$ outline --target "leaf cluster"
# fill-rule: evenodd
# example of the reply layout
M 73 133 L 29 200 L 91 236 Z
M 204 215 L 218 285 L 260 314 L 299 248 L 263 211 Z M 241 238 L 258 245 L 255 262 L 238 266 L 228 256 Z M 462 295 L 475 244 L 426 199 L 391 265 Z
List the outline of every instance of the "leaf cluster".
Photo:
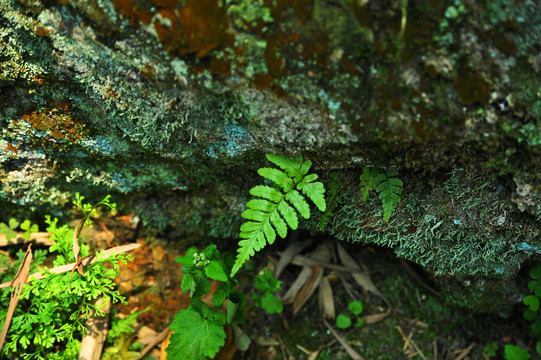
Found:
M 188 308 L 180 310 L 175 316 L 170 328 L 173 332 L 170 345 L 167 347 L 168 359 L 175 360 L 212 358 L 225 343 L 226 334 L 223 328 L 226 324 L 234 326 L 241 324 L 244 320 L 244 306 L 246 302 L 246 297 L 244 293 L 233 288 L 239 283 L 235 275 L 231 276 L 231 271 L 235 261 L 233 254 L 225 253 L 222 257 L 214 243 L 200 252 L 194 247 L 189 248 L 183 256 L 174 259 L 182 264 L 183 277 L 181 283 L 182 291 L 189 291 L 192 300 Z M 270 313 L 282 312 L 283 306 L 279 299 L 272 294 L 280 289 L 280 282 L 275 279 L 269 271 L 265 270 L 263 274 L 255 277 L 254 284 L 259 293 L 253 295 L 254 305 L 265 309 Z M 213 307 L 211 308 L 202 301 L 202 297 L 209 292 L 213 280 L 220 282 L 212 298 Z M 226 302 L 225 314 L 222 310 Z M 239 339 L 243 338 L 241 332 Z
M 254 281 L 254 285 L 258 292 L 259 293 L 253 293 L 254 306 L 265 309 L 270 314 L 283 312 L 283 303 L 273 294 L 281 289 L 281 281 L 276 280 L 269 270 L 265 269 L 262 275 L 256 275 Z
M 533 335 L 541 335 L 541 315 L 539 309 L 540 309 L 541 287 L 541 265 L 540 265 L 530 270 L 530 276 L 533 280 L 529 282 L 528 286 L 532 293 L 533 294 L 528 295 L 523 298 L 523 303 L 529 307 L 524 311 L 524 318 L 528 320 L 533 322 L 530 328 Z
M 200 253 L 194 246 L 187 250 L 184 256 L 175 258 L 175 260 L 183 265 L 183 274 L 181 285 L 182 291 L 189 291 L 192 301 L 188 308 L 180 310 L 175 316 L 170 328 L 173 332 L 170 345 L 167 347 L 168 359 L 203 359 L 207 357 L 213 357 L 225 343 L 226 334 L 223 327 L 226 323 L 233 325 L 243 322 L 242 307 L 246 300 L 244 294 L 232 288 L 238 283 L 237 278 L 229 276 L 234 262 L 234 255 L 227 253 L 221 256 L 215 244 L 211 244 Z M 202 296 L 209 293 L 213 279 L 221 282 L 213 296 L 212 300 L 214 307 L 210 308 L 202 300 Z M 229 300 L 226 314 L 216 310 L 222 307 L 226 300 Z
M 233 276 L 249 258 L 268 244 L 274 243 L 277 234 L 282 238 L 286 237 L 288 229 L 296 230 L 299 222 L 297 213 L 307 220 L 310 216 L 310 207 L 305 197 L 309 198 L 321 212 L 326 210 L 325 191 L 323 184 L 319 182 L 317 174 L 308 174 L 312 164 L 309 160 L 304 161 L 301 154 L 292 160 L 273 154 L 266 154 L 267 159 L 280 168 L 259 168 L 258 174 L 271 182 L 274 186 L 262 185 L 257 185 L 250 190 L 250 194 L 256 198 L 246 202 L 247 209 L 240 215 L 248 220 L 241 227 L 238 254 L 232 270 Z
M 395 176 L 398 174 L 394 172 L 384 172 L 376 168 L 363 167 L 363 172 L 360 177 L 361 198 L 362 202 L 367 200 L 371 191 L 376 191 L 383 204 L 383 221 L 388 222 L 398 203 L 400 202 L 401 198 L 403 182 Z
M 38 231 L 38 225 L 34 224 L 31 224 L 30 220 L 25 220 L 20 224 L 15 218 L 9 218 L 8 224 L 0 223 L 0 234 L 5 234 L 7 241 L 9 241 L 17 236 L 17 232 L 15 231 L 20 225 L 20 228 L 23 232 L 22 238 L 28 241 L 31 237 L 31 233 Z
M 355 316 L 356 321 L 354 325 L 356 328 L 360 327 L 365 324 L 365 319 L 359 317 L 363 309 L 363 304 L 359 301 L 353 301 L 348 304 L 348 308 L 351 313 Z M 346 314 L 341 313 L 337 316 L 336 320 L 336 324 L 338 328 L 342 329 L 346 329 L 352 326 L 352 317 Z

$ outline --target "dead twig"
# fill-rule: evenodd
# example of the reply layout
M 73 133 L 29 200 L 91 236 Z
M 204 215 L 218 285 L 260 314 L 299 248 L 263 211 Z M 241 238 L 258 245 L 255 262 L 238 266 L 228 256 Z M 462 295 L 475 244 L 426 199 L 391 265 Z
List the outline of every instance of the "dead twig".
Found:
M 112 255 L 117 255 L 124 252 L 129 252 L 135 250 L 141 246 L 141 244 L 133 243 L 115 247 L 104 251 L 104 259 Z M 72 263 L 60 266 L 48 270 L 48 272 L 53 273 L 62 273 L 71 271 L 77 263 Z M 93 263 L 97 261 L 96 253 L 93 255 L 82 259 L 81 264 L 82 266 L 86 266 Z M 34 280 L 42 280 L 45 276 L 40 272 L 29 275 L 25 282 L 28 282 Z M 12 282 L 5 282 L 7 283 L 0 284 L 0 288 L 4 288 L 12 286 Z

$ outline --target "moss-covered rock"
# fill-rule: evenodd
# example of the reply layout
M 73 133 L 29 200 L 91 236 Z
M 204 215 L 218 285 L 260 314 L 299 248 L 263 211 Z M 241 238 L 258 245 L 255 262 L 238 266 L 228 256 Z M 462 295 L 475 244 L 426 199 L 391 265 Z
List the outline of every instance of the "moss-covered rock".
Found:
M 126 202 L 147 225 L 181 236 L 235 237 L 249 188 L 260 182 L 254 170 L 265 164 L 263 154 L 273 152 L 288 155 L 302 153 L 311 159 L 324 181 L 330 181 L 329 172 L 339 170 L 348 182 L 340 207 L 323 230 L 313 221 L 304 226 L 349 241 L 390 246 L 397 255 L 417 263 L 445 283 L 461 284 L 452 289 L 453 301 L 473 307 L 498 311 L 517 300 L 514 279 L 522 265 L 538 257 L 541 220 L 541 104 L 539 43 L 541 16 L 534 1 L 523 1 L 520 6 L 506 1 L 354 1 L 287 0 L 245 1 L 117 0 L 43 2 L 0 0 L 0 182 L 0 203 L 8 211 L 48 211 L 61 216 L 76 190 L 90 197 L 110 193 Z M 389 223 L 382 222 L 379 200 L 360 201 L 356 180 L 365 166 L 396 171 L 405 184 L 402 199 Z M 490 309 L 485 302 L 498 295 Z

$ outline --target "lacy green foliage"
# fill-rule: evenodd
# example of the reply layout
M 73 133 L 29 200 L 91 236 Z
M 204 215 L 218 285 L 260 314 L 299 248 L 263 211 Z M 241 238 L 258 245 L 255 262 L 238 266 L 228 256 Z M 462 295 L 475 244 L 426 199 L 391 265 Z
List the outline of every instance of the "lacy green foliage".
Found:
M 45 277 L 41 280 L 35 280 L 25 285 L 9 331 L 3 351 L 3 356 L 8 359 L 72 359 L 77 357 L 80 340 L 86 330 L 84 323 L 92 314 L 105 315 L 104 310 L 93 303 L 99 296 L 114 302 L 126 302 L 116 289 L 113 280 L 118 273 L 119 263 L 129 261 L 132 256 L 120 254 L 104 258 L 103 251 L 97 254 L 97 261 L 85 267 L 85 276 L 83 277 L 78 273 L 49 273 L 46 268 L 42 271 Z M 49 248 L 49 252 L 56 255 L 53 266 L 63 265 L 74 261 L 72 246 L 73 229 L 66 225 L 57 227 L 58 220 L 47 217 L 46 222 L 49 226 L 47 230 L 55 244 Z M 10 289 L 2 289 L 0 318 L 4 320 L 8 306 Z M 24 256 L 19 256 L 19 260 L 10 266 L 10 270 L 0 276 L 0 282 L 10 281 Z M 36 271 L 36 266 L 42 266 L 45 259 L 44 252 L 36 251 L 30 272 Z M 80 254 L 84 257 L 88 252 L 88 247 L 83 245 Z M 78 197 L 78 204 L 84 209 L 90 209 L 81 202 L 83 197 Z
M 324 230 L 326 226 L 329 222 L 331 218 L 334 214 L 334 211 L 343 200 L 342 192 L 347 186 L 341 176 L 339 172 L 332 172 L 330 175 L 331 180 L 327 183 L 326 200 L 327 207 L 324 213 L 320 217 L 318 226 L 320 230 Z
M 9 218 L 8 224 L 0 223 L 0 234 L 5 234 L 7 241 L 9 241 L 17 236 L 17 232 L 15 231 L 20 225 L 20 229 L 23 231 L 22 238 L 28 241 L 31 237 L 31 232 L 38 232 L 38 226 L 35 224 L 31 224 L 30 220 L 25 220 L 20 224 L 15 218 Z
M 151 309 L 147 307 L 146 309 L 132 313 L 124 318 L 113 317 L 111 321 L 110 328 L 107 333 L 106 341 L 103 353 L 100 360 L 114 360 L 118 359 L 129 360 L 136 360 L 141 358 L 140 353 L 139 352 L 130 350 L 130 346 L 132 343 L 135 336 L 135 326 L 138 316 Z
M 270 168 L 262 168 L 258 170 L 259 175 L 274 183 L 274 187 L 263 185 L 254 186 L 249 193 L 258 198 L 250 200 L 246 205 L 248 209 L 243 212 L 241 216 L 248 220 L 240 227 L 240 235 L 242 239 L 239 243 L 238 255 L 231 274 L 235 274 L 250 257 L 257 251 L 261 250 L 267 243 L 272 244 L 276 238 L 276 232 L 281 238 L 286 238 L 288 227 L 295 231 L 298 226 L 298 217 L 297 212 L 306 219 L 310 218 L 310 208 L 304 196 L 308 197 L 321 211 L 325 211 L 326 205 L 324 194 L 325 190 L 322 182 L 317 182 L 318 176 L 314 174 L 308 174 L 312 164 L 310 160 L 304 161 L 301 154 L 294 159 L 289 159 L 273 154 L 267 154 L 267 159 L 282 169 Z
M 481 281 L 472 281 L 471 286 L 460 288 L 464 293 L 447 294 L 449 300 L 461 306 L 499 312 L 509 310 L 508 303 L 493 301 L 504 293 L 510 296 L 518 290 L 507 282 L 495 280 L 512 276 L 519 271 L 521 264 L 533 254 L 539 238 L 535 228 L 515 225 L 513 219 L 517 214 L 515 205 L 500 194 L 496 186 L 474 172 L 458 168 L 453 170 L 445 181 L 437 186 L 435 191 L 427 192 L 425 188 L 413 189 L 403 196 L 403 210 L 384 225 L 379 214 L 380 201 L 372 197 L 363 202 L 360 191 L 351 186 L 343 191 L 344 202 L 331 220 L 329 232 L 339 240 L 390 247 L 396 255 L 419 264 L 436 275 L 451 276 L 468 280 L 474 275 L 478 278 L 489 277 L 494 287 L 489 288 Z M 517 247 L 524 242 L 532 246 L 531 252 L 517 251 Z
M 361 197 L 363 201 L 367 200 L 369 195 L 372 190 L 376 191 L 383 203 L 383 221 L 388 222 L 398 203 L 401 199 L 402 189 L 403 183 L 400 179 L 396 178 L 397 174 L 393 172 L 386 173 L 376 168 L 363 167 L 363 173 L 360 177 Z
M 226 334 L 223 328 L 225 324 L 236 325 L 243 323 L 244 307 L 246 303 L 246 295 L 233 287 L 238 284 L 237 276 L 230 275 L 235 261 L 233 253 L 226 253 L 221 257 L 216 245 L 210 245 L 200 253 L 193 247 L 187 250 L 184 256 L 174 259 L 183 265 L 183 274 L 181 285 L 182 291 L 190 291 L 191 303 L 187 309 L 180 310 L 175 316 L 170 328 L 173 332 L 170 339 L 171 343 L 167 348 L 168 360 L 191 360 L 204 359 L 208 357 L 213 358 L 219 350 L 225 343 Z M 261 294 L 254 294 L 254 304 L 265 309 L 270 313 L 282 312 L 282 303 L 272 294 L 280 289 L 280 282 L 275 279 L 270 272 L 265 271 L 263 275 L 257 275 L 255 279 L 255 286 Z M 212 299 L 213 307 L 211 308 L 202 302 L 202 296 L 209 292 L 212 280 L 220 281 L 218 289 L 213 295 Z M 226 299 L 228 300 L 225 315 L 221 310 Z

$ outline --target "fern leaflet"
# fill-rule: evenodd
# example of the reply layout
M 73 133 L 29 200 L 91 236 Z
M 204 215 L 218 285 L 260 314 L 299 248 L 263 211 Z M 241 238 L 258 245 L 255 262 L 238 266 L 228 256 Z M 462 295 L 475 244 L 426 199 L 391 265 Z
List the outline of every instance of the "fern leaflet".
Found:
M 363 173 L 360 177 L 361 195 L 361 200 L 366 201 L 371 190 L 375 190 L 378 194 L 383 204 L 383 221 L 388 222 L 397 205 L 401 199 L 402 189 L 403 183 L 400 179 L 396 178 L 397 174 L 393 172 L 387 173 L 375 168 L 369 169 L 371 168 L 363 167 Z
M 264 247 L 267 243 L 272 244 L 275 240 L 277 235 L 282 238 L 286 237 L 288 229 L 297 230 L 299 221 L 298 214 L 307 220 L 310 216 L 310 208 L 304 196 L 308 197 L 320 211 L 325 211 L 326 206 L 323 183 L 316 181 L 319 177 L 315 174 L 307 174 L 313 164 L 308 160 L 303 161 L 302 154 L 291 160 L 274 154 L 266 154 L 267 159 L 280 168 L 259 168 L 258 174 L 273 183 L 274 187 L 263 185 L 254 186 L 249 193 L 255 197 L 246 203 L 247 209 L 240 215 L 248 220 L 240 227 L 240 238 L 237 258 L 232 270 L 231 277 L 235 274 L 249 258 Z

